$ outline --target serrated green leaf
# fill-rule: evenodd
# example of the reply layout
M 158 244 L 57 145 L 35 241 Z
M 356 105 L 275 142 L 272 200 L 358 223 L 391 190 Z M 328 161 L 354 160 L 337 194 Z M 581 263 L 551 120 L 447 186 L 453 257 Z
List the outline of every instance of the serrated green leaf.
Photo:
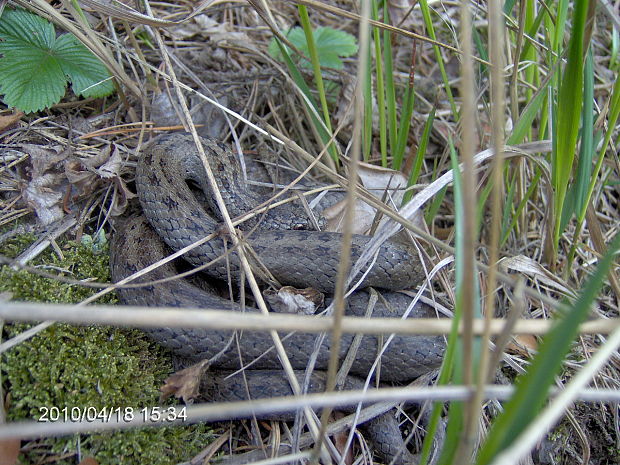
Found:
M 343 64 L 340 58 L 350 56 L 356 53 L 358 48 L 356 42 L 355 37 L 345 32 L 326 27 L 318 27 L 313 32 L 315 42 L 321 67 L 328 67 L 338 69 L 343 69 Z M 290 41 L 296 47 L 308 58 L 309 52 L 303 29 L 299 27 L 295 27 L 288 31 L 287 37 Z M 272 40 L 269 46 L 269 52 L 275 59 L 281 59 L 281 54 L 278 49 L 277 44 Z M 309 69 L 312 65 L 303 59 L 301 66 Z M 292 51 L 287 48 L 290 55 Z
M 102 97 L 111 94 L 114 90 L 114 85 L 107 70 L 97 58 L 72 34 L 64 34 L 57 39 L 54 49 L 62 69 L 71 82 L 73 91 L 77 95 L 85 97 Z
M 66 90 L 67 78 L 71 80 L 74 92 L 85 97 L 98 97 L 110 94 L 114 89 L 108 72 L 93 54 L 71 34 L 64 34 L 57 38 L 52 24 L 37 15 L 21 9 L 5 9 L 0 19 L 0 90 L 0 94 L 4 95 L 3 101 L 8 105 L 29 112 L 39 111 L 60 101 Z
M 55 33 L 53 25 L 44 19 L 27 11 L 18 9 L 14 10 L 10 9 L 6 9 L 2 15 L 0 21 L 0 33 L 2 33 L 2 41 L 0 41 L 0 52 L 4 54 L 11 52 L 14 47 L 28 45 L 42 49 L 51 48 L 55 41 Z
M 50 23 L 39 17 L 21 10 L 14 10 L 6 9 L 0 20 L 0 52 L 4 56 L 0 63 L 0 93 L 5 94 L 4 102 L 10 106 L 19 108 L 26 112 L 38 111 L 57 102 L 64 95 L 66 83 L 61 68 L 47 50 L 55 40 L 54 28 Z
M 0 93 L 4 94 L 4 102 L 9 106 L 18 108 L 25 112 L 32 112 L 41 110 L 58 102 L 65 93 L 66 85 L 64 74 L 56 60 L 51 56 L 39 52 L 35 49 L 26 49 L 21 57 L 4 57 L 0 62 Z M 36 63 L 33 67 L 32 63 Z
M 324 48 L 330 47 L 342 57 L 348 57 L 354 55 L 358 49 L 355 37 L 347 32 L 326 27 L 320 27 L 315 30 L 314 35 L 318 45 Z

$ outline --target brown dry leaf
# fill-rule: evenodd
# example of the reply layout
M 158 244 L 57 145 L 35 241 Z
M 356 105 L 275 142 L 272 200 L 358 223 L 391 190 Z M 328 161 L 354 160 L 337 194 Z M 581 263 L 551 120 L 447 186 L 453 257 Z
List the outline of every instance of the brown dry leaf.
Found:
M 123 179 L 119 177 L 112 179 L 116 185 L 116 195 L 114 196 L 112 205 L 110 207 L 110 214 L 115 217 L 123 214 L 128 206 L 129 200 L 137 196 L 131 191 L 130 191 Z
M 354 208 L 353 231 L 354 234 L 366 234 L 371 226 L 376 213 L 375 209 L 364 202 L 357 200 Z M 326 231 L 337 232 L 342 232 L 344 216 L 346 209 L 346 200 L 343 200 L 322 211 L 322 215 L 327 219 Z
M 106 160 L 96 171 L 99 176 L 104 179 L 108 179 L 120 176 L 120 172 L 123 164 L 123 159 L 118 149 L 115 145 L 110 156 L 106 156 Z
M 93 457 L 87 457 L 80 461 L 78 465 L 99 465 L 99 462 Z
M 31 161 L 32 170 L 31 175 L 33 179 L 38 178 L 50 170 L 59 171 L 61 167 L 58 164 L 67 158 L 69 154 L 69 152 L 59 145 L 55 146 L 46 147 L 34 144 L 23 144 L 19 147 L 23 152 L 28 153 Z
M 0 465 L 14 465 L 18 463 L 18 457 L 20 452 L 21 440 L 19 439 L 5 439 L 0 441 Z
M 61 172 L 62 166 L 58 164 L 67 158 L 68 153 L 59 146 L 51 147 L 45 147 L 33 144 L 23 144 L 20 148 L 29 155 L 31 162 L 31 179 L 23 191 L 23 197 L 28 206 L 33 209 L 42 224 L 49 224 L 63 217 L 62 202 L 67 186 L 67 181 Z
M 399 207 L 401 205 L 407 180 L 401 172 L 390 169 L 364 163 L 360 163 L 359 168 L 359 176 L 364 187 L 372 194 L 379 199 L 386 197 L 386 202 L 391 205 Z M 358 199 L 355 206 L 353 222 L 355 234 L 367 234 L 376 218 L 377 212 L 375 208 Z M 344 214 L 346 207 L 346 199 L 326 209 L 322 213 L 328 221 L 327 231 L 342 232 Z
M 77 195 L 87 195 L 93 192 L 97 187 L 97 176 L 93 173 L 84 168 L 83 164 L 79 161 L 74 159 L 75 160 L 70 160 L 65 163 L 65 174 L 68 180 L 76 189 L 79 194 Z
M 532 353 L 538 349 L 538 341 L 535 336 L 531 335 L 522 334 L 518 335 L 515 335 L 511 341 L 507 344 L 506 349 L 509 352 L 520 355 L 526 357 L 530 357 Z
M 177 372 L 167 378 L 164 385 L 160 388 L 162 401 L 173 395 L 178 398 L 182 399 L 186 403 L 191 403 L 198 395 L 202 376 L 208 368 L 209 364 L 209 360 L 205 360 Z
M 34 210 L 41 223 L 45 225 L 50 224 L 60 219 L 64 216 L 62 205 L 63 194 L 58 189 L 62 182 L 61 178 L 58 174 L 50 173 L 45 175 L 34 178 L 23 191 L 23 196 L 28 206 Z
M 223 42 L 232 43 L 251 43 L 250 39 L 245 33 L 232 31 L 228 23 L 221 23 L 215 20 L 206 14 L 201 14 L 195 16 L 190 20 L 168 29 L 172 32 L 177 39 L 186 39 L 195 36 L 207 38 L 214 44 L 219 44 Z
M 112 151 L 111 145 L 107 145 L 100 149 L 94 149 L 94 153 L 90 147 L 85 147 L 82 153 L 85 154 L 76 159 L 81 162 L 87 169 L 90 168 L 94 171 L 97 168 L 109 161 L 110 157 L 111 149 Z M 88 155 L 85 151 L 90 150 Z
M 5 115 L 0 115 L 0 133 L 4 132 L 5 130 L 9 129 L 23 117 L 25 113 L 18 111 L 11 114 Z
M 346 445 L 348 438 L 348 431 L 345 430 L 333 436 L 335 446 L 339 453 L 342 455 L 345 450 Z M 354 461 L 352 450 L 351 446 L 346 452 L 346 454 L 343 458 L 346 465 L 352 465 Z M 339 411 L 335 411 L 333 414 L 336 420 L 343 418 L 345 414 Z
M 291 313 L 311 315 L 315 314 L 317 309 L 324 305 L 324 294 L 313 288 L 298 289 L 291 286 L 284 286 L 277 291 L 267 290 L 263 292 L 265 299 L 269 304 L 272 310 L 279 313 Z
M 64 167 L 66 176 L 69 181 L 77 190 L 80 195 L 89 195 L 99 187 L 101 179 L 108 179 L 118 175 L 119 170 L 123 160 L 116 149 L 110 156 L 111 146 L 107 147 L 97 152 L 94 156 L 86 158 L 73 158 L 65 162 Z
M 547 270 L 537 262 L 526 256 L 519 255 L 517 256 L 503 259 L 499 262 L 500 268 L 504 271 L 514 271 L 523 273 L 545 284 L 558 291 L 570 296 L 574 295 L 574 293 L 559 277 Z
M 407 186 L 407 178 L 401 172 L 362 162 L 359 165 L 358 173 L 364 187 L 372 193 L 377 198 L 382 199 L 387 191 L 390 200 L 391 198 L 394 205 L 400 206 L 404 195 L 403 189 Z

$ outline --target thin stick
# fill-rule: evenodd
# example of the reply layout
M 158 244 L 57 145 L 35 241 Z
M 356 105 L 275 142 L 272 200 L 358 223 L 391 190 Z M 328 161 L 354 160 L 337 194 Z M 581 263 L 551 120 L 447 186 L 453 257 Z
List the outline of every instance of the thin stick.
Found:
M 329 332 L 333 326 L 333 317 L 274 313 L 265 314 L 202 309 L 192 309 L 140 307 L 104 305 L 89 306 L 87 311 L 82 305 L 71 305 L 22 302 L 1 302 L 0 307 L 0 318 L 9 321 L 36 321 L 47 320 L 84 325 L 98 324 L 145 328 L 167 327 L 202 328 L 213 330 L 282 331 L 301 331 L 310 333 Z M 417 318 L 406 319 L 394 318 L 370 318 L 345 316 L 342 320 L 342 330 L 346 333 L 381 334 L 443 335 L 450 332 L 451 319 Z M 554 320 L 530 319 L 519 319 L 514 325 L 511 334 L 522 334 L 545 335 L 554 324 Z M 580 334 L 608 334 L 620 327 L 620 318 L 591 320 L 580 325 Z M 490 333 L 495 335 L 501 333 L 508 322 L 504 319 L 491 319 L 490 324 Z M 484 319 L 473 319 L 472 331 L 474 335 L 482 335 L 484 327 Z M 2 344 L 0 353 L 9 348 Z
M 461 198 L 462 221 L 460 258 L 461 282 L 457 284 L 460 295 L 461 321 L 465 327 L 462 337 L 462 373 L 463 383 L 468 386 L 474 386 L 474 361 L 473 328 L 474 310 L 477 306 L 476 285 L 477 274 L 475 264 L 476 236 L 476 205 L 476 177 L 474 159 L 476 140 L 475 123 L 476 119 L 475 90 L 474 84 L 472 27 L 470 5 L 469 1 L 461 1 L 460 20 L 461 45 L 463 52 L 461 68 L 461 84 L 460 89 L 462 100 L 460 126 L 461 131 L 460 158 L 463 164 Z M 478 418 L 474 411 L 479 407 L 471 402 L 465 402 L 463 410 L 463 426 L 464 430 L 456 450 L 455 463 L 464 465 L 470 462 L 470 452 L 473 447 L 469 444 L 471 432 L 476 427 L 472 424 Z
M 504 105 L 504 70 L 503 61 L 504 42 L 502 8 L 499 0 L 490 0 L 488 18 L 490 53 L 491 51 L 491 99 L 492 147 L 499 156 L 494 157 L 492 164 L 491 230 L 488 247 L 489 253 L 489 266 L 484 309 L 485 328 L 481 343 L 481 352 L 477 375 L 474 380 L 477 388 L 471 403 L 464 441 L 465 451 L 462 457 L 472 457 L 479 431 L 480 417 L 483 411 L 482 398 L 484 385 L 487 381 L 491 356 L 490 351 L 490 325 L 495 312 L 497 273 L 499 257 L 499 246 L 501 226 L 501 213 L 503 182 L 503 158 L 501 150 L 504 144 L 504 128 L 505 124 Z
M 360 403 L 366 404 L 384 402 L 462 401 L 471 397 L 472 390 L 463 386 L 410 386 L 404 387 L 311 394 L 245 401 L 201 404 L 184 407 L 177 406 L 168 413 L 176 415 L 177 419 L 173 421 L 170 416 L 150 414 L 154 412 L 153 407 L 141 409 L 107 409 L 103 416 L 103 409 L 94 409 L 89 413 L 89 408 L 66 409 L 67 420 L 71 420 L 71 415 L 84 415 L 84 421 L 64 421 L 65 410 L 57 409 L 53 414 L 58 414 L 63 421 L 50 422 L 40 421 L 25 421 L 11 422 L 0 426 L 0 439 L 19 438 L 23 439 L 67 435 L 78 432 L 113 430 L 145 426 L 171 426 L 177 424 L 185 425 L 200 422 L 225 421 L 236 418 L 245 418 L 256 415 L 293 412 L 301 408 L 315 409 L 329 406 L 333 408 Z M 620 402 L 620 391 L 613 389 L 580 389 L 576 392 L 571 392 L 572 400 L 580 400 L 590 402 Z M 510 386 L 487 385 L 484 391 L 484 399 L 507 400 L 514 392 L 514 388 Z M 554 388 L 550 390 L 550 396 L 564 396 L 565 392 Z M 615 332 L 615 339 L 611 345 L 620 343 L 620 329 Z M 102 413 L 96 418 L 87 417 L 92 413 Z M 169 406 L 159 408 L 160 413 Z

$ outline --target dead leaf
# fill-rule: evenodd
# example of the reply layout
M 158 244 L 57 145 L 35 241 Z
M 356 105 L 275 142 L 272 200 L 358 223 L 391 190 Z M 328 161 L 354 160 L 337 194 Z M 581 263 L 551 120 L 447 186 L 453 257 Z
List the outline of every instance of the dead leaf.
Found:
M 203 375 L 208 368 L 209 364 L 208 359 L 177 372 L 167 378 L 164 385 L 160 388 L 162 401 L 173 395 L 177 398 L 181 399 L 186 403 L 192 403 L 195 398 L 199 395 L 200 382 Z
M 0 133 L 4 132 L 5 130 L 9 129 L 23 117 L 24 113 L 20 111 L 17 111 L 7 115 L 0 115 Z
M 18 460 L 17 460 L 20 453 L 21 441 L 20 439 L 5 439 L 0 441 L 0 465 L 13 465 L 17 464 Z
M 397 206 L 401 205 L 404 194 L 404 188 L 406 188 L 408 180 L 400 171 L 360 162 L 359 166 L 358 173 L 363 185 L 371 194 L 380 199 L 384 198 L 386 191 L 389 198 L 392 202 L 388 201 L 388 203 L 392 203 Z
M 109 161 L 112 150 L 112 145 L 107 145 L 102 148 L 98 149 L 92 149 L 88 147 L 81 148 L 80 156 L 74 158 L 77 160 L 87 169 L 94 171 L 99 167 Z
M 345 448 L 348 440 L 349 432 L 345 430 L 333 436 L 334 440 L 334 444 L 336 448 L 341 455 L 345 452 Z M 346 451 L 346 455 L 347 456 L 343 457 L 345 465 L 350 465 L 354 462 L 353 457 L 353 452 L 350 446 Z M 332 413 L 337 421 L 345 416 L 344 412 L 336 411 Z
M 128 206 L 129 200 L 136 197 L 136 194 L 129 190 L 125 183 L 123 179 L 119 177 L 115 177 L 113 180 L 116 185 L 116 195 L 114 196 L 112 205 L 110 207 L 110 214 L 115 217 L 123 214 Z
M 23 191 L 23 195 L 27 205 L 34 210 L 41 223 L 45 225 L 50 224 L 62 218 L 64 214 L 62 208 L 62 204 L 63 194 L 55 189 L 62 184 L 58 174 L 49 173 L 45 175 L 34 178 Z
M 291 313 L 311 315 L 315 314 L 317 309 L 324 305 L 324 294 L 313 288 L 298 289 L 291 286 L 285 286 L 277 291 L 270 290 L 266 290 L 262 293 L 274 312 L 283 313 Z
M 97 186 L 97 176 L 93 173 L 85 169 L 80 161 L 73 159 L 67 161 L 65 164 L 65 175 L 71 185 L 75 187 L 79 195 L 87 195 L 93 192 Z
M 404 194 L 404 189 L 407 184 L 407 179 L 401 172 L 360 162 L 359 171 L 360 179 L 365 188 L 378 199 L 385 200 L 388 205 L 400 207 Z M 353 230 L 354 234 L 368 234 L 377 216 L 377 209 L 358 199 L 354 207 Z M 344 215 L 346 208 L 346 199 L 324 210 L 321 214 L 328 220 L 327 231 L 342 232 Z M 415 218 L 416 222 L 423 221 L 422 216 L 419 212 Z
M 99 465 L 99 462 L 93 457 L 87 457 L 80 461 L 78 465 Z
M 537 262 L 530 258 L 525 256 L 521 255 L 502 259 L 499 263 L 501 269 L 505 271 L 514 271 L 523 273 L 567 295 L 571 296 L 575 294 L 560 278 L 546 269 Z
M 32 169 L 31 176 L 33 180 L 43 175 L 49 171 L 60 171 L 60 168 L 58 164 L 67 158 L 70 153 L 60 146 L 45 147 L 41 145 L 31 144 L 21 144 L 20 149 L 29 155 L 31 162 Z
M 354 207 L 353 230 L 353 234 L 366 234 L 370 229 L 373 223 L 376 213 L 375 209 L 361 200 L 357 200 Z M 322 214 L 327 220 L 326 231 L 337 232 L 342 232 L 344 223 L 343 224 L 346 208 L 346 200 L 343 200 L 323 210 Z
M 34 210 L 41 223 L 45 225 L 63 218 L 62 200 L 67 187 L 67 180 L 61 171 L 62 167 L 59 163 L 67 158 L 68 152 L 60 146 L 48 147 L 32 144 L 22 144 L 21 149 L 30 156 L 31 168 L 31 179 L 23 190 L 23 196 L 27 205 Z
M 245 33 L 232 31 L 228 23 L 222 23 L 215 20 L 206 14 L 202 14 L 193 17 L 191 20 L 169 28 L 176 38 L 181 39 L 186 39 L 195 36 L 208 38 L 211 43 L 218 44 L 222 42 L 246 41 L 249 43 L 249 38 Z
M 535 336 L 531 335 L 523 334 L 515 335 L 512 340 L 507 344 L 506 349 L 509 352 L 520 355 L 526 357 L 530 357 L 532 353 L 538 349 L 538 341 Z

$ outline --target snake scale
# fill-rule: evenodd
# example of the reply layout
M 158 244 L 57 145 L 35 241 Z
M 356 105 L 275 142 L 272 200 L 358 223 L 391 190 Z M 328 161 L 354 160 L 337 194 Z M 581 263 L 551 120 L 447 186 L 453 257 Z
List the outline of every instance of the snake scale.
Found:
M 207 183 L 205 171 L 191 137 L 182 133 L 157 137 L 143 152 L 136 168 L 136 186 L 144 215 L 134 216 L 117 225 L 112 243 L 111 266 L 113 280 L 118 281 L 168 255 L 168 247 L 177 250 L 220 230 L 221 219 Z M 326 292 L 333 292 L 342 241 L 340 233 L 311 231 L 301 208 L 286 206 L 271 210 L 249 224 L 255 227 L 244 233 L 243 239 L 279 283 L 299 287 L 311 287 Z M 230 344 L 231 332 L 197 329 L 160 328 L 148 330 L 152 338 L 185 360 L 213 359 L 212 369 L 233 371 L 248 363 L 245 373 L 252 398 L 291 394 L 285 383 L 276 384 L 275 379 L 284 377 L 278 370 L 281 366 L 268 332 L 245 332 L 237 335 L 237 343 Z M 388 241 L 381 249 L 378 258 L 364 278 L 362 287 L 372 286 L 387 289 L 372 311 L 374 317 L 399 317 L 408 309 L 411 298 L 394 291 L 416 285 L 423 277 L 415 250 L 403 244 Z M 379 375 L 381 382 L 408 382 L 440 366 L 445 347 L 442 336 L 397 336 L 382 354 Z M 187 280 L 177 280 L 146 287 L 119 289 L 121 302 L 128 305 L 187 307 L 202 307 L 221 310 L 242 311 L 241 306 Z M 210 139 L 202 139 L 202 143 L 231 216 L 239 216 L 259 204 L 262 200 L 242 183 L 241 167 L 233 152 L 220 143 Z M 241 271 L 238 257 L 224 234 L 195 248 L 182 257 L 194 267 L 216 261 L 204 270 L 210 277 L 238 282 Z M 404 446 L 397 427 L 387 428 L 383 419 L 375 422 L 369 435 L 385 460 L 405 464 L 415 463 L 416 459 Z M 383 338 L 366 334 L 359 346 L 349 372 L 348 386 L 359 386 L 358 377 L 367 377 L 383 343 Z M 283 338 L 283 345 L 294 369 L 304 370 L 315 347 L 316 334 L 294 333 Z M 228 377 L 209 372 L 209 392 L 213 400 L 232 400 L 246 397 L 246 391 L 243 376 Z M 359 290 L 347 299 L 347 315 L 365 316 L 370 294 Z M 143 281 L 158 280 L 178 273 L 172 264 L 167 264 L 142 277 Z M 326 337 L 319 350 L 315 368 L 320 371 L 328 366 L 330 339 Z M 433 317 L 436 313 L 429 307 L 418 302 L 407 317 Z M 352 260 L 356 260 L 369 237 L 358 235 L 353 237 Z M 344 359 L 353 341 L 354 335 L 343 335 L 339 358 Z M 199 200 L 189 185 L 198 186 L 205 194 L 205 199 Z M 320 391 L 324 386 L 319 381 L 311 386 L 311 391 Z M 257 312 L 255 308 L 244 306 L 244 311 Z M 227 253 L 226 261 L 220 258 Z

